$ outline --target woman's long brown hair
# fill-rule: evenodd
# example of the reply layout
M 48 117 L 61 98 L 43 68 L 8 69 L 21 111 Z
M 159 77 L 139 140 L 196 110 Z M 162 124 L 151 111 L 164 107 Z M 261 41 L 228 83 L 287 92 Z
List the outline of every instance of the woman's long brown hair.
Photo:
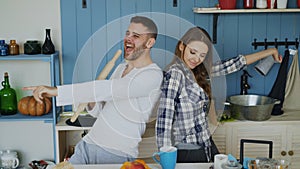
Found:
M 177 44 L 175 51 L 175 55 L 183 60 L 183 55 L 181 51 L 179 49 L 180 44 L 184 44 L 184 50 L 186 49 L 186 45 L 193 41 L 200 41 L 205 43 L 208 47 L 208 52 L 206 56 L 204 61 L 199 65 L 193 69 L 190 71 L 192 71 L 199 86 L 204 89 L 204 90 L 211 99 L 211 87 L 209 81 L 208 81 L 210 70 L 212 63 L 212 46 L 211 39 L 209 35 L 206 30 L 200 27 L 193 27 L 188 30 Z

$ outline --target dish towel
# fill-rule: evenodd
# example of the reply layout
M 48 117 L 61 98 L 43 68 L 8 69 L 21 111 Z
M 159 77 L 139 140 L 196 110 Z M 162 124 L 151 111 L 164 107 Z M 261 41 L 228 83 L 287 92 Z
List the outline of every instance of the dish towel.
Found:
M 285 49 L 285 54 L 283 60 L 281 64 L 278 72 L 277 77 L 270 92 L 268 96 L 273 98 L 276 99 L 280 100 L 280 104 L 275 104 L 272 110 L 272 115 L 280 115 L 284 113 L 282 109 L 283 104 L 285 96 L 285 92 L 287 75 L 287 71 L 289 59 L 289 55 L 290 55 L 288 48 L 286 51 Z
M 299 101 L 300 95 L 300 75 L 299 70 L 298 55 L 298 51 L 296 51 L 296 54 L 292 57 L 294 57 L 289 70 L 287 77 L 287 79 L 285 91 L 285 99 L 283 105 L 283 109 L 284 111 L 289 110 L 300 110 L 300 99 Z

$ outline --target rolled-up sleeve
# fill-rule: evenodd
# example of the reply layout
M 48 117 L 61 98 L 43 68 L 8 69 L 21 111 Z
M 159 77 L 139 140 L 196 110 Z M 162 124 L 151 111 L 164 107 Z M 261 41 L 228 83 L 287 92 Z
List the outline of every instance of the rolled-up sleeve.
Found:
M 239 56 L 223 61 L 216 62 L 213 66 L 212 69 L 211 75 L 213 76 L 217 76 L 226 75 L 232 73 L 233 73 L 240 70 L 246 66 L 246 60 L 244 56 L 243 55 L 239 55 Z

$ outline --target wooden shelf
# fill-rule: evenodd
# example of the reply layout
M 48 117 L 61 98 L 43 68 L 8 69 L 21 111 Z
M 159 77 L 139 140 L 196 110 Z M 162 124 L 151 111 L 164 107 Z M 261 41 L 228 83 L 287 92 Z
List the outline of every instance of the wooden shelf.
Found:
M 213 34 L 212 41 L 215 45 L 217 42 L 217 24 L 218 16 L 221 14 L 228 14 L 247 13 L 252 13 L 250 14 L 257 13 L 291 13 L 300 12 L 300 8 L 294 8 L 276 9 L 237 9 L 223 10 L 219 8 L 214 7 L 210 8 L 206 8 L 194 7 L 193 10 L 194 13 L 199 14 L 213 14 Z
M 195 7 L 194 9 L 193 7 L 193 12 L 196 13 L 210 14 L 217 13 L 219 14 L 224 13 L 281 13 L 296 12 L 300 12 L 300 8 L 296 8 L 278 9 L 241 9 L 223 10 L 215 8 L 205 8 Z

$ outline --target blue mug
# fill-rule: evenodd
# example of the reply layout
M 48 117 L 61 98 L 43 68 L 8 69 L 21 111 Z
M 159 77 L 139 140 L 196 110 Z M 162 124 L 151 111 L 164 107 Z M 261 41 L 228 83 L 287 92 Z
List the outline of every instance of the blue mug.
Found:
M 154 161 L 162 166 L 162 169 L 175 169 L 177 158 L 177 148 L 172 146 L 163 146 L 165 147 L 161 147 L 159 152 L 155 152 L 152 157 Z M 159 156 L 159 160 L 158 158 Z

